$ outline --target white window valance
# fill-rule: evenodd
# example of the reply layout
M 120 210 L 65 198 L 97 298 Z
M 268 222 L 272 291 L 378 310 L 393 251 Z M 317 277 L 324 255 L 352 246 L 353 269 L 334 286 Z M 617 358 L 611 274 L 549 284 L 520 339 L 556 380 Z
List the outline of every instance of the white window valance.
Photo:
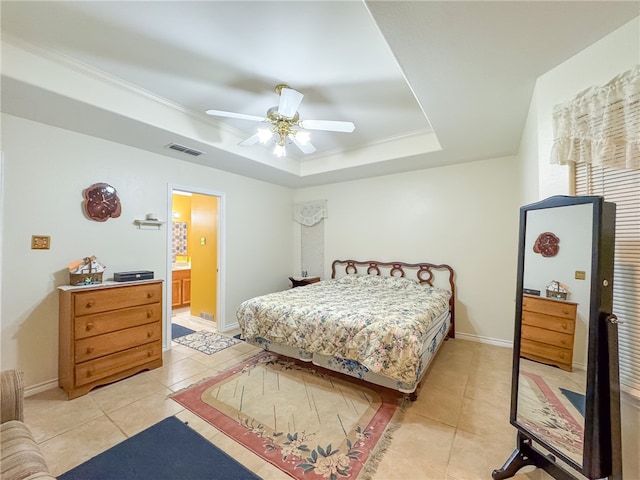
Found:
M 553 115 L 554 142 L 551 154 L 551 163 L 564 165 L 571 162 L 585 163 L 612 168 L 633 169 L 640 169 L 640 64 L 632 69 L 616 77 L 605 85 L 588 89 L 578 95 L 575 99 L 554 108 Z
M 295 203 L 294 208 L 294 220 L 303 225 L 308 226 L 312 226 L 318 223 L 323 219 L 328 217 L 327 200 L 315 200 L 309 201 Z

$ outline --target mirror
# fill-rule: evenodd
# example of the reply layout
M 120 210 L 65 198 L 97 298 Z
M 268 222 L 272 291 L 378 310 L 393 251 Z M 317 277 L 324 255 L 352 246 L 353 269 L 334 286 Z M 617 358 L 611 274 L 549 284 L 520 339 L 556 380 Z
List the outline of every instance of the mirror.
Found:
M 603 201 L 602 197 L 563 197 L 555 197 L 521 208 L 511 408 L 510 421 L 517 429 L 518 447 L 502 468 L 493 472 L 493 479 L 509 478 L 525 465 L 534 465 L 545 470 L 555 478 L 573 479 L 572 468 L 588 478 L 615 478 L 615 472 L 621 471 L 619 404 L 617 358 L 617 325 L 612 314 L 613 266 L 615 205 Z

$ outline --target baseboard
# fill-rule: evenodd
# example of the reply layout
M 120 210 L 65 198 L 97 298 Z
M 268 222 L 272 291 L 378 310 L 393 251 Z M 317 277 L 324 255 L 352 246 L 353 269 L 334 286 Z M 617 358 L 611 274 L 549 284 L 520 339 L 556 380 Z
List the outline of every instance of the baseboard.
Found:
M 226 329 L 220 331 L 224 332 L 228 332 L 232 330 L 239 329 L 239 323 L 237 322 L 234 323 L 229 325 L 226 325 Z
M 455 333 L 456 338 L 469 341 L 497 346 L 508 348 L 513 348 L 513 342 L 489 337 L 485 337 L 476 335 L 468 334 L 460 332 Z
M 58 387 L 58 378 L 52 380 L 35 385 L 29 387 L 25 387 L 24 396 L 27 397 Z

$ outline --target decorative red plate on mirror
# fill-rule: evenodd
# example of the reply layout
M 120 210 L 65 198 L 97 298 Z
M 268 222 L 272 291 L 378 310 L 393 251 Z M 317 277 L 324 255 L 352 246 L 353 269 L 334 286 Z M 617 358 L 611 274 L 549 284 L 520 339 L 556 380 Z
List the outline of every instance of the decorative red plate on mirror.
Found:
M 111 218 L 116 218 L 120 216 L 121 212 L 121 204 L 115 188 L 106 183 L 96 183 L 83 190 L 84 202 L 83 207 L 86 215 L 91 219 L 96 221 L 103 222 Z
M 559 249 L 559 245 L 560 239 L 554 234 L 550 232 L 544 232 L 539 235 L 536 240 L 533 249 L 534 252 L 540 254 L 544 257 L 552 257 L 558 254 Z

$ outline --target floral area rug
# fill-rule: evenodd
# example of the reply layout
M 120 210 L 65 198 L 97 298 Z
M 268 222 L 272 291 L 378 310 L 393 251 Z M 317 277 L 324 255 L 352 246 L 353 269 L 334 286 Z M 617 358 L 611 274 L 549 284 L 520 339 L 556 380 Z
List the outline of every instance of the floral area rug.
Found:
M 521 370 L 520 374 L 518 404 L 518 422 L 548 441 L 553 446 L 577 462 L 582 464 L 584 429 L 584 419 L 583 415 L 562 392 L 563 389 L 550 383 L 539 375 Z
M 173 399 L 238 442 L 295 479 L 308 480 L 343 478 L 353 480 L 370 478 L 390 441 L 392 431 L 399 425 L 403 395 L 398 392 L 378 387 L 307 364 L 303 364 L 268 352 L 263 352 L 223 373 L 173 395 Z
M 199 351 L 208 355 L 210 355 L 241 342 L 240 340 L 222 335 L 215 332 L 207 331 L 198 331 L 172 340 L 176 342 Z

